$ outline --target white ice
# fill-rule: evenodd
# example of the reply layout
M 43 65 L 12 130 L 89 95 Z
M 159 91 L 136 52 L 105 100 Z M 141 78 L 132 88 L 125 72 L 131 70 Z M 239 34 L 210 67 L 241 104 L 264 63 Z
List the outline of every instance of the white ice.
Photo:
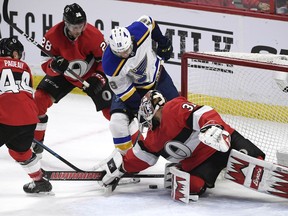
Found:
M 0 151 L 0 171 L 1 175 L 0 186 L 0 216 L 28 216 L 32 215 L 51 216 L 92 216 L 96 215 L 107 216 L 131 216 L 161 216 L 186 216 L 213 216 L 228 216 L 266 215 L 273 216 L 288 215 L 288 200 L 250 190 L 227 180 L 219 179 L 214 189 L 208 189 L 205 195 L 197 201 L 186 204 L 173 201 L 170 197 L 170 192 L 163 189 L 163 179 L 142 179 L 140 183 L 132 185 L 120 186 L 109 196 L 105 195 L 104 191 L 96 182 L 72 181 L 52 181 L 54 196 L 28 196 L 22 191 L 22 186 L 30 180 L 22 168 L 9 157 L 6 146 L 1 146 Z M 104 119 L 101 113 L 96 113 L 93 102 L 86 96 L 70 94 L 58 103 L 53 105 L 48 111 L 49 121 L 46 135 L 45 144 L 61 156 L 79 168 L 89 170 L 98 162 L 106 158 L 114 149 L 108 126 L 108 121 Z M 51 170 L 72 170 L 68 166 L 47 152 L 44 152 L 42 163 L 44 169 Z M 160 159 L 156 165 L 142 173 L 163 173 L 166 160 Z M 149 189 L 148 184 L 157 184 L 159 189 Z

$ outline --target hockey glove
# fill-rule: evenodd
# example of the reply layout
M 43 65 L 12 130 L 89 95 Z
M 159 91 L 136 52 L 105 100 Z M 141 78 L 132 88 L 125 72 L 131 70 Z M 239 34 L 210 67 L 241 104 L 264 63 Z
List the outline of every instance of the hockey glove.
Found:
M 220 125 L 214 124 L 206 124 L 208 125 L 204 125 L 200 130 L 199 137 L 198 137 L 201 142 L 217 150 L 217 151 L 226 152 L 228 151 L 231 145 L 230 142 L 231 138 L 229 133 Z
M 112 192 L 115 189 L 120 179 L 124 174 L 125 172 L 123 168 L 122 167 L 123 159 L 121 153 L 117 150 L 119 149 L 115 149 L 111 155 L 105 160 L 101 163 L 100 168 L 101 169 L 106 172 L 106 173 L 102 179 L 102 180 L 98 182 L 100 186 L 106 187 L 107 188 L 111 188 Z
M 100 74 L 98 73 L 93 73 L 86 81 L 91 85 L 82 90 L 91 97 L 95 96 L 97 94 L 102 91 L 103 87 L 105 86 L 106 82 L 105 78 Z
M 62 75 L 64 74 L 64 73 L 67 69 L 69 65 L 69 64 L 68 60 L 67 60 L 61 56 L 57 56 L 59 57 L 55 57 L 52 61 L 51 64 L 51 68 L 56 72 Z
M 172 45 L 171 40 L 166 37 L 165 38 L 165 39 L 160 42 L 158 42 L 157 53 L 157 55 L 161 57 L 165 62 L 169 60 L 171 56 L 173 50 L 173 46 Z

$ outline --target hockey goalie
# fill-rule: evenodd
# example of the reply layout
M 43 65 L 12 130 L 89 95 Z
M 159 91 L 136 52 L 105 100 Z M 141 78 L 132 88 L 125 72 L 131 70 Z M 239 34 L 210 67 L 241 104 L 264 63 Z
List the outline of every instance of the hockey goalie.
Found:
M 265 155 L 259 148 L 222 120 L 220 116 L 212 107 L 206 106 L 200 106 L 188 101 L 183 97 L 178 97 L 167 102 L 161 93 L 155 90 L 151 90 L 142 98 L 138 117 L 142 117 L 149 128 L 145 140 L 138 141 L 133 148 L 128 150 L 127 154 L 123 156 L 116 150 L 103 162 L 101 167 L 106 173 L 100 184 L 105 187 L 115 188 L 120 178 L 126 173 L 139 172 L 155 164 L 160 156 L 161 156 L 172 162 L 165 170 L 164 186 L 170 189 L 172 199 L 183 202 L 188 203 L 190 199 L 196 201 L 200 195 L 204 193 L 207 188 L 214 188 L 216 180 L 221 171 L 227 167 L 226 178 L 250 188 L 275 195 L 288 198 L 288 168 L 268 163 L 264 161 Z

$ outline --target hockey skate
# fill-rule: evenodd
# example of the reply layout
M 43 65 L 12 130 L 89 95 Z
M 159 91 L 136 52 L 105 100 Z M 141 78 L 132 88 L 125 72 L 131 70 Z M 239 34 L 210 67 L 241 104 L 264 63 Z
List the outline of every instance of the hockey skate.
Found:
M 121 178 L 118 184 L 119 185 L 125 185 L 132 184 L 136 184 L 140 182 L 140 178 L 139 178 L 133 177 L 135 178 Z
M 52 187 L 51 183 L 47 180 L 43 178 L 41 180 L 37 181 L 33 181 L 24 185 L 23 188 L 24 192 L 26 192 L 28 194 L 50 194 Z

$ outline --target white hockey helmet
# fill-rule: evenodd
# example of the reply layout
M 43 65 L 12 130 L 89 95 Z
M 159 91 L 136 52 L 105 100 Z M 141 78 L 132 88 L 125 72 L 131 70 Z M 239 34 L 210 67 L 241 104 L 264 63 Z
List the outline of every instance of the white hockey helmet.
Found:
M 111 30 L 111 34 L 109 38 L 109 42 L 112 52 L 117 55 L 122 52 L 124 52 L 128 50 L 128 49 L 132 47 L 132 41 L 130 33 L 125 27 L 118 27 L 116 28 Z
M 156 112 L 166 103 L 166 99 L 165 98 L 159 91 L 155 90 L 149 90 L 143 97 L 141 100 L 141 103 L 139 108 L 138 115 L 141 119 L 141 117 L 148 123 L 148 127 L 151 129 L 153 127 L 152 120 Z

